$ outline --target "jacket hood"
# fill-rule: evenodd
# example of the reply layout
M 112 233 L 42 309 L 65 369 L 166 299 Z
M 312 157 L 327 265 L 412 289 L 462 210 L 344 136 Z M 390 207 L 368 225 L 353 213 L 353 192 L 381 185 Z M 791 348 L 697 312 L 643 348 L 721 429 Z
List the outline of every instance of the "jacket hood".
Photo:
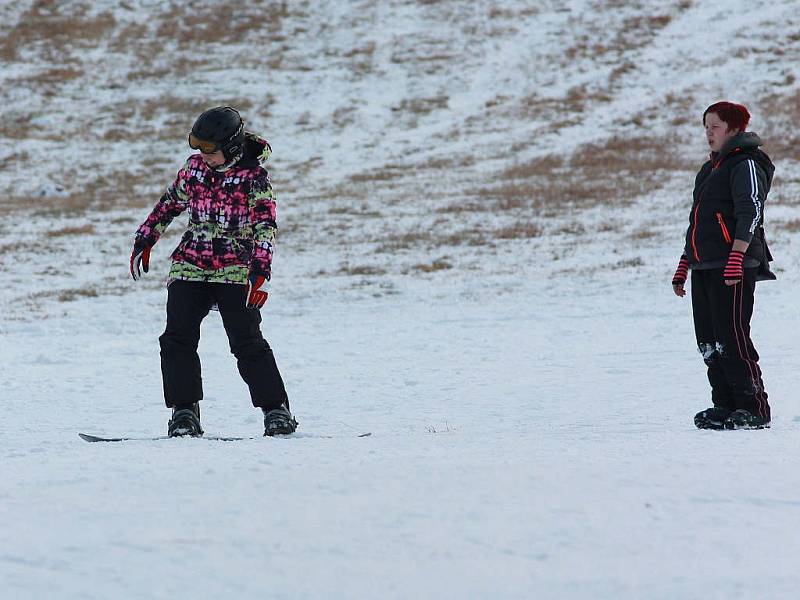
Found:
M 775 167 L 768 155 L 759 147 L 763 145 L 761 138 L 754 132 L 743 132 L 736 135 L 725 144 L 719 153 L 712 153 L 711 159 L 713 163 L 717 164 L 731 155 L 740 152 L 745 153 L 758 163 L 764 170 L 767 177 L 767 186 L 771 187 Z
M 742 150 L 753 150 L 763 145 L 761 138 L 755 132 L 742 132 L 737 134 L 725 143 L 718 155 L 720 157 L 725 157 L 738 147 Z
M 272 149 L 267 140 L 251 132 L 245 132 L 245 140 L 242 158 L 238 162 L 236 166 L 248 168 L 252 168 L 264 165 L 271 155 Z

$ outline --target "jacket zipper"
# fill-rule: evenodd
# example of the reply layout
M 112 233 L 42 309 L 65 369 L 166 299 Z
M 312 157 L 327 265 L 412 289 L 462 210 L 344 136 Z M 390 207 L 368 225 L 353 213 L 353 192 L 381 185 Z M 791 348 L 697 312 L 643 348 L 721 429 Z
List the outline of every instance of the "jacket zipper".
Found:
M 723 237 L 727 243 L 732 243 L 732 239 L 723 218 L 721 213 L 717 211 L 716 215 L 722 232 Z
M 699 208 L 699 201 L 694 210 L 694 221 L 690 240 L 695 261 L 700 263 L 700 257 L 697 249 L 696 242 L 697 221 Z

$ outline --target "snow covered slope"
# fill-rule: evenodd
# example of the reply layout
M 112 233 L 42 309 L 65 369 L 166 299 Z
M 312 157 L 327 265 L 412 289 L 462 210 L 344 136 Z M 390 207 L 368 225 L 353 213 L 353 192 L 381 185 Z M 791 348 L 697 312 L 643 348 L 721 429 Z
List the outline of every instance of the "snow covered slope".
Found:
M 669 240 L 677 240 L 683 225 L 674 210 L 685 205 L 692 172 L 704 151 L 697 118 L 711 101 L 728 96 L 752 106 L 754 128 L 765 135 L 772 153 L 780 162 L 774 206 L 797 194 L 797 63 L 800 53 L 795 3 L 587 2 L 256 2 L 222 13 L 212 3 L 98 2 L 70 0 L 56 3 L 22 2 L 4 6 L 1 97 L 4 110 L 0 150 L 0 209 L 22 215 L 3 225 L 3 239 L 17 259 L 3 258 L 3 269 L 15 284 L 0 292 L 0 303 L 14 314 L 32 309 L 26 294 L 50 294 L 50 299 L 115 292 L 126 283 L 124 265 L 131 234 L 187 155 L 185 133 L 200 110 L 222 102 L 238 105 L 252 128 L 267 135 L 275 148 L 273 170 L 281 218 L 281 255 L 305 253 L 304 267 L 287 290 L 340 288 L 339 275 L 365 277 L 377 293 L 394 286 L 390 276 L 468 269 L 479 274 L 504 265 L 525 270 L 531 245 L 537 254 L 561 244 L 567 231 L 568 246 L 597 232 L 596 216 L 575 209 L 607 205 L 602 231 L 618 236 L 640 231 L 651 246 L 659 224 L 670 218 Z M 671 204 L 657 215 L 649 199 L 662 188 Z M 618 261 L 637 265 L 643 258 L 635 247 Z M 791 222 L 794 214 L 775 211 L 770 217 Z M 170 250 L 170 238 L 157 249 L 163 261 Z M 615 210 L 644 202 L 648 210 Z M 82 251 L 88 239 L 95 252 Z
M 0 4 L 0 282 L 0 589 L 13 598 L 201 597 L 360 598 L 793 598 L 800 583 L 800 477 L 796 462 L 800 402 L 795 395 L 800 177 L 798 80 L 800 29 L 795 2 L 436 1 L 251 2 L 223 11 L 213 2 L 26 1 Z M 185 134 L 201 109 L 230 102 L 272 143 L 280 226 L 273 291 L 263 319 L 301 425 L 296 438 L 223 443 L 195 440 L 86 445 L 76 433 L 151 435 L 165 431 L 157 339 L 163 327 L 164 279 L 180 221 L 154 250 L 150 275 L 136 284 L 126 274 L 132 234 L 187 154 Z M 746 103 L 779 168 L 766 213 L 779 281 L 759 287 L 753 328 L 775 417 L 771 431 L 719 433 L 695 431 L 690 417 L 708 402 L 703 365 L 694 349 L 689 303 L 673 296 L 668 284 L 681 248 L 693 176 L 705 153 L 699 118 L 707 104 L 724 97 Z M 261 429 L 214 312 L 203 328 L 204 424 L 208 434 L 257 436 Z

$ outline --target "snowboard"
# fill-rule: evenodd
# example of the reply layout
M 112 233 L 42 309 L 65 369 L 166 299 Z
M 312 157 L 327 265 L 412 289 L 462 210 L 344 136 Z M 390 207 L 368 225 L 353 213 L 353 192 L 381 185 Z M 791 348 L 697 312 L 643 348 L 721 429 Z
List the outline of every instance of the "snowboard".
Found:
M 148 437 L 103 437 L 82 433 L 78 433 L 79 437 L 87 442 L 112 442 L 135 441 L 155 441 L 171 439 L 168 435 Z M 350 437 L 355 437 L 362 438 L 371 436 L 372 432 L 367 432 L 351 436 L 345 435 L 340 436 L 328 435 L 320 435 L 300 433 L 272 436 L 279 438 L 301 438 L 324 439 L 332 439 Z M 266 436 L 252 437 L 224 436 L 204 435 L 193 439 L 228 442 L 260 439 Z

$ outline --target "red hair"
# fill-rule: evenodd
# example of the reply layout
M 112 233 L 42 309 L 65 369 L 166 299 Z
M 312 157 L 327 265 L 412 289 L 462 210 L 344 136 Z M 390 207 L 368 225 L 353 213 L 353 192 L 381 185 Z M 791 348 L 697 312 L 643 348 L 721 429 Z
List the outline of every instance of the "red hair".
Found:
M 719 117 L 719 119 L 726 123 L 729 131 L 734 130 L 741 132 L 745 131 L 750 119 L 750 114 L 745 106 L 727 101 L 721 101 L 713 104 L 707 108 L 703 114 L 703 124 L 705 125 L 706 116 L 709 112 L 714 113 Z

